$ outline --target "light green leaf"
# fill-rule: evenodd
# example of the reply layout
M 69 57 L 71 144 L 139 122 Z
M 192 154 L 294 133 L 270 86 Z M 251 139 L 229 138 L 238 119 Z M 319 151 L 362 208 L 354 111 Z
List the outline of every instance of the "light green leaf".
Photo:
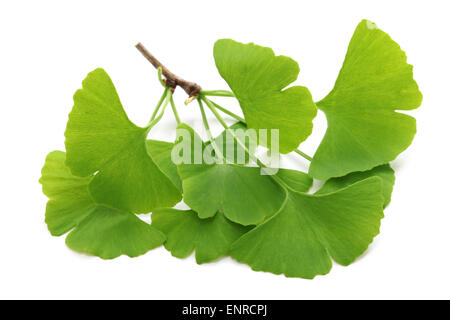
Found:
M 390 202 L 394 184 L 395 182 L 395 174 L 393 169 L 388 164 L 376 167 L 368 171 L 351 173 L 343 177 L 335 178 L 326 181 L 324 185 L 314 194 L 318 194 L 316 195 L 330 193 L 337 191 L 357 182 L 368 178 L 373 176 L 377 176 L 381 178 L 383 183 L 383 187 L 384 207 L 386 207 Z
M 83 177 L 79 177 L 72 175 L 69 169 L 64 163 L 66 159 L 64 152 L 58 151 L 53 151 L 47 155 L 41 174 L 41 177 L 39 181 L 42 185 L 44 194 L 50 199 L 47 203 L 45 221 L 51 234 L 57 236 L 64 234 L 75 227 L 81 221 L 94 210 L 96 206 L 89 195 L 87 187 L 93 176 Z
M 249 264 L 255 271 L 266 271 L 291 277 L 313 278 L 317 275 L 323 275 L 329 272 L 332 265 L 331 258 L 339 264 L 348 265 L 364 252 L 375 236 L 379 233 L 380 221 L 383 216 L 383 198 L 381 192 L 381 179 L 377 177 L 372 177 L 330 194 L 322 195 L 312 195 L 295 192 L 291 190 L 287 195 L 284 204 L 278 212 L 266 221 L 244 235 L 233 244 L 230 253 L 234 259 Z
M 249 128 L 259 129 L 279 129 L 279 150 L 283 153 L 288 153 L 292 151 L 312 133 L 312 120 L 315 116 L 317 111 L 309 90 L 304 87 L 296 86 L 285 89 L 284 88 L 296 80 L 299 73 L 298 64 L 290 58 L 283 56 L 275 56 L 272 49 L 256 45 L 252 43 L 244 44 L 228 39 L 221 39 L 216 42 L 214 48 L 214 56 L 216 65 L 221 76 L 226 80 L 239 102 Z M 270 130 L 266 141 L 260 136 L 260 143 L 271 147 Z
M 307 192 L 312 185 L 313 181 L 311 177 L 304 173 L 296 170 L 286 169 L 280 169 L 276 175 L 283 180 L 285 184 L 286 184 L 291 188 L 298 192 Z
M 234 223 L 225 218 L 220 211 L 214 217 L 206 219 L 200 219 L 194 211 L 190 210 L 185 211 L 173 209 L 157 209 L 152 214 L 152 226 L 165 233 L 167 237 L 165 246 L 175 257 L 182 258 L 189 256 L 195 250 L 195 254 L 196 260 L 199 264 L 212 261 L 227 254 L 232 243 L 250 229 L 246 227 Z
M 79 225 L 67 236 L 66 241 L 67 246 L 76 251 L 86 253 L 100 257 L 104 259 L 112 259 L 124 254 L 130 257 L 135 257 L 143 254 L 150 250 L 163 244 L 166 239 L 164 234 L 141 220 L 133 214 L 118 210 L 101 206 L 97 206 L 95 210 L 79 223 Z
M 94 203 L 88 191 L 88 185 L 94 176 L 82 177 L 74 176 L 65 164 L 66 157 L 64 152 L 54 151 L 47 156 L 40 181 L 43 187 L 43 191 L 50 199 L 47 204 L 45 221 L 52 235 L 59 236 L 73 229 L 66 239 L 67 245 L 74 250 L 98 256 L 104 259 L 111 259 L 123 254 L 133 257 L 140 255 L 160 245 L 165 241 L 165 237 L 162 233 L 138 218 L 134 214 L 102 206 Z
M 250 158 L 249 154 L 245 150 L 234 138 L 231 132 L 241 140 L 245 145 L 247 150 L 249 150 L 251 154 L 254 154 L 257 144 L 258 144 L 257 137 L 252 137 L 248 132 L 248 128 L 243 122 L 237 122 L 229 127 L 230 132 L 227 130 L 225 130 L 219 135 L 214 139 L 218 147 L 221 148 L 222 154 L 226 159 L 228 163 L 241 164 L 245 164 L 249 162 Z M 210 144 L 209 141 L 206 145 Z
M 216 164 L 208 165 L 206 164 L 190 165 L 183 164 L 178 166 L 178 171 L 181 178 L 184 192 L 184 202 L 198 214 L 201 219 L 213 217 L 217 211 L 222 211 L 227 218 L 234 222 L 244 225 L 248 225 L 257 224 L 267 217 L 275 213 L 281 205 L 284 198 L 284 192 L 268 175 L 261 175 L 261 168 L 251 167 L 247 167 L 231 164 Z
M 177 136 L 172 152 L 172 155 L 180 159 L 175 160 L 184 163 L 190 164 L 193 163 L 202 163 L 203 159 L 203 152 L 206 146 L 201 137 L 194 131 L 192 127 L 184 123 L 182 123 L 177 126 L 176 132 Z
M 171 206 L 181 201 L 181 195 L 179 191 L 166 175 L 160 170 L 148 154 L 146 147 L 146 137 L 150 127 L 140 128 L 133 124 L 127 117 L 111 80 L 103 69 L 97 69 L 87 75 L 83 83 L 83 88 L 77 91 L 74 96 L 74 106 L 70 114 L 65 134 L 66 138 L 67 164 L 73 174 L 84 177 L 98 172 L 92 180 L 89 186 L 89 190 L 96 202 L 127 211 L 138 213 L 148 212 L 155 208 Z
M 216 163 L 210 164 L 203 163 L 199 164 L 190 164 L 182 163 L 178 165 L 178 172 L 182 182 L 182 187 L 184 194 L 184 202 L 197 213 L 201 219 L 211 218 L 220 210 L 229 220 L 242 225 L 255 225 L 276 212 L 283 202 L 285 191 L 268 175 L 263 175 L 260 167 L 249 167 L 227 163 L 223 164 Z M 301 172 L 285 169 L 279 169 L 277 175 L 289 184 L 293 184 L 302 192 L 308 190 L 312 183 L 312 179 L 307 175 Z M 191 134 L 200 139 L 191 127 Z
M 171 154 L 174 144 L 169 142 L 156 140 L 147 140 L 147 150 L 151 157 L 162 172 L 166 174 L 179 191 L 182 192 L 181 180 L 178 174 L 176 165 L 172 162 L 171 158 Z
M 410 110 L 419 107 L 422 101 L 422 96 L 413 77 L 412 66 L 407 63 L 405 54 L 396 43 L 385 33 L 379 29 L 371 22 L 364 20 L 358 26 L 351 40 L 343 66 L 333 89 L 324 99 L 317 104 L 320 109 L 325 112 L 328 123 L 328 129 L 311 163 L 309 174 L 320 180 L 327 180 L 332 177 L 339 177 L 355 171 L 365 171 L 393 160 L 411 144 L 416 131 L 415 119 L 411 116 L 396 112 L 396 110 Z

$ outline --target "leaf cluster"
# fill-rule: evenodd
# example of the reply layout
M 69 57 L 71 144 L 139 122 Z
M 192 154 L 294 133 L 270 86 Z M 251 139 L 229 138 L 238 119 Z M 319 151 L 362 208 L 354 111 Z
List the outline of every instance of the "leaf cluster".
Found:
M 45 221 L 51 234 L 57 236 L 70 232 L 66 238 L 67 245 L 74 250 L 107 259 L 125 255 L 135 257 L 163 244 L 175 257 L 185 258 L 195 251 L 196 261 L 201 264 L 226 256 L 247 264 L 253 269 L 292 277 L 311 278 L 329 273 L 333 261 L 348 266 L 365 251 L 378 233 L 384 209 L 390 202 L 395 178 L 389 163 L 410 145 L 416 132 L 415 118 L 397 111 L 414 109 L 420 106 L 422 97 L 404 53 L 396 42 L 371 22 L 364 20 L 358 25 L 350 42 L 344 62 L 333 89 L 325 98 L 315 103 L 307 87 L 292 85 L 300 71 L 297 61 L 285 56 L 276 56 L 272 49 L 252 44 L 243 44 L 230 39 L 218 40 L 214 46 L 214 59 L 219 72 L 232 91 L 202 91 L 196 96 L 209 141 L 203 141 L 195 130 L 180 121 L 172 96 L 173 88 L 166 87 L 148 124 L 144 127 L 137 127 L 127 116 L 112 81 L 102 68 L 89 73 L 74 96 L 74 105 L 69 117 L 65 134 L 65 152 L 55 150 L 47 156 L 40 181 L 48 199 Z M 279 129 L 279 151 L 284 154 L 296 152 L 311 161 L 308 173 L 282 168 L 274 175 L 263 175 L 260 171 L 268 168 L 235 132 L 249 129 Z M 223 162 L 173 163 L 172 154 L 179 151 L 182 140 L 179 136 L 171 142 L 150 140 L 152 127 L 157 124 L 169 103 L 180 128 L 188 131 L 192 141 L 204 150 L 210 147 L 212 157 Z M 313 158 L 296 149 L 312 132 L 314 119 L 319 109 L 326 114 L 328 129 Z M 236 97 L 242 110 L 243 118 L 212 102 L 211 96 Z M 224 127 L 224 132 L 216 138 L 210 134 L 205 105 Z M 245 152 L 245 164 L 238 163 L 236 158 L 218 152 L 225 149 Z M 274 148 L 270 134 L 256 137 L 259 145 L 270 150 Z M 218 111 L 222 111 L 239 121 L 229 127 Z M 318 191 L 310 192 L 314 179 L 324 181 Z M 224 135 L 229 133 L 235 138 L 219 148 Z M 144 222 L 138 215 L 151 212 L 151 224 Z M 173 207 L 182 200 L 191 210 L 178 210 Z

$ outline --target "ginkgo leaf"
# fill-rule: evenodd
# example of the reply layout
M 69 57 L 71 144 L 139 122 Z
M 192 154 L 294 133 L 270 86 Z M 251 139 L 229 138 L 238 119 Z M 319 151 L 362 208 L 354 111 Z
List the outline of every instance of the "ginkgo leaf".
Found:
M 76 251 L 86 253 L 100 257 L 104 259 L 112 259 L 124 254 L 130 257 L 135 257 L 143 254 L 150 250 L 163 244 L 166 239 L 165 235 L 150 225 L 141 220 L 133 214 L 119 210 L 101 206 L 97 206 L 95 210 L 79 223 L 79 224 L 66 238 L 66 242 L 67 246 Z
M 77 225 L 96 208 L 96 204 L 92 200 L 88 192 L 88 185 L 93 176 L 83 177 L 79 177 L 72 175 L 68 167 L 64 165 L 66 158 L 65 153 L 60 151 L 52 151 L 46 158 L 45 163 L 42 169 L 41 177 L 39 181 L 42 185 L 43 193 L 50 199 L 47 203 L 46 210 L 45 221 L 51 234 L 55 236 L 59 236 L 66 233 Z
M 176 165 L 172 162 L 171 158 L 171 154 L 174 144 L 169 142 L 156 140 L 147 140 L 147 148 L 148 152 L 161 171 L 166 174 L 179 191 L 182 192 L 181 180 L 179 177 Z
M 221 148 L 222 155 L 226 158 L 227 162 L 237 164 L 244 164 L 248 163 L 250 159 L 250 155 L 246 151 L 246 149 L 252 154 L 254 154 L 258 142 L 257 136 L 253 137 L 248 133 L 247 125 L 241 122 L 237 122 L 230 126 L 228 130 L 225 130 L 214 139 L 218 147 Z M 229 131 L 233 131 L 231 132 L 242 141 L 246 148 L 243 148 L 236 140 L 233 136 Z
M 285 191 L 268 175 L 263 175 L 260 167 L 251 167 L 227 163 L 217 163 L 207 164 L 203 162 L 199 164 L 185 163 L 178 164 L 178 172 L 182 182 L 184 201 L 188 206 L 198 213 L 199 217 L 203 219 L 212 217 L 220 210 L 229 220 L 242 225 L 255 225 L 278 210 L 284 199 Z M 304 191 L 308 190 L 312 183 L 312 179 L 306 174 L 287 169 L 280 169 L 277 174 L 288 182 L 295 184 Z M 191 127 L 191 135 L 195 135 L 196 139 L 200 139 Z
M 220 74 L 227 82 L 240 104 L 248 127 L 256 129 L 269 129 L 266 142 L 260 134 L 260 144 L 271 147 L 270 129 L 279 129 L 279 150 L 283 153 L 288 153 L 292 151 L 312 133 L 312 120 L 318 111 L 307 88 L 296 85 L 285 90 L 284 88 L 296 80 L 299 73 L 298 64 L 293 60 L 285 56 L 275 56 L 272 49 L 256 45 L 252 43 L 244 44 L 228 39 L 221 39 L 214 44 L 214 56 L 216 65 Z
M 390 202 L 394 184 L 395 182 L 395 175 L 394 170 L 388 164 L 376 167 L 368 171 L 358 172 L 354 172 L 347 175 L 343 177 L 335 178 L 326 181 L 324 185 L 315 193 L 316 195 L 321 194 L 331 193 L 337 191 L 357 182 L 368 178 L 373 176 L 377 176 L 381 178 L 383 183 L 383 187 L 384 207 L 386 207 Z
M 199 164 L 203 163 L 204 159 L 203 153 L 206 146 L 201 137 L 196 133 L 194 129 L 185 123 L 182 123 L 177 126 L 176 133 L 176 140 L 174 146 L 172 150 L 172 157 L 175 157 L 175 164 L 185 163 L 186 164 L 193 164 L 191 163 Z M 212 161 L 211 154 L 207 159 Z
M 95 203 L 88 192 L 88 185 L 94 176 L 82 177 L 74 176 L 65 164 L 66 156 L 64 152 L 54 151 L 47 156 L 42 172 L 42 176 L 40 180 L 44 192 L 50 199 L 47 204 L 45 221 L 51 234 L 58 236 L 72 230 L 66 239 L 66 244 L 71 248 L 77 251 L 94 255 L 106 259 L 112 259 L 123 254 L 133 257 L 143 254 L 148 251 L 163 244 L 165 240 L 164 234 L 138 218 L 134 214 L 106 207 Z
M 195 254 L 196 260 L 199 264 L 212 261 L 227 254 L 232 243 L 250 229 L 241 225 L 231 222 L 219 211 L 214 217 L 206 219 L 200 219 L 195 211 L 190 210 L 162 209 L 157 209 L 152 214 L 152 226 L 165 233 L 167 240 L 164 245 L 175 257 L 182 258 L 189 256 L 195 249 Z
M 405 54 L 400 48 L 398 44 L 371 22 L 364 20 L 358 26 L 351 40 L 344 63 L 332 91 L 321 101 L 317 105 L 326 115 L 328 123 L 328 128 L 324 137 L 312 160 L 309 172 L 314 177 L 321 180 L 342 176 L 355 171 L 365 171 L 393 160 L 411 144 L 416 131 L 416 123 L 414 117 L 396 112 L 396 110 L 410 110 L 419 107 L 422 101 L 422 96 L 413 77 L 412 66 L 407 63 Z
M 312 185 L 313 181 L 311 177 L 304 173 L 296 170 L 286 169 L 280 169 L 276 175 L 283 180 L 285 184 L 286 184 L 291 188 L 299 192 L 307 192 Z
M 313 278 L 317 275 L 323 275 L 328 273 L 332 266 L 331 258 L 339 264 L 348 265 L 364 252 L 375 236 L 379 233 L 380 221 L 383 216 L 383 199 L 381 191 L 382 183 L 380 177 L 371 177 L 333 193 L 322 195 L 310 195 L 290 190 L 287 195 L 282 207 L 276 214 L 244 235 L 233 244 L 230 253 L 233 258 L 241 262 L 247 263 L 253 270 L 271 272 L 277 274 L 284 274 L 289 277 Z
M 217 211 L 222 211 L 227 218 L 234 222 L 244 225 L 248 225 L 257 224 L 267 217 L 275 213 L 282 204 L 284 197 L 284 191 L 274 182 L 270 176 L 265 175 L 261 175 L 261 169 L 256 167 L 248 167 L 231 164 L 193 164 L 189 165 L 183 164 L 178 166 L 178 171 L 181 178 L 184 194 L 184 202 L 197 213 L 201 219 L 213 217 Z
M 181 180 L 178 174 L 177 167 L 173 162 L 171 157 L 174 144 L 169 142 L 156 140 L 147 140 L 147 149 L 149 154 L 161 171 L 166 174 L 176 187 L 182 192 L 182 187 Z M 241 146 L 233 139 L 229 135 L 227 139 L 227 130 L 224 130 L 219 136 L 215 138 L 216 142 L 220 141 L 222 145 L 223 156 L 227 157 L 227 161 L 237 164 L 241 154 L 244 155 L 243 160 L 244 164 L 248 162 L 250 157 Z M 251 136 L 245 136 L 247 128 L 245 124 L 238 122 L 230 126 L 230 130 L 239 135 L 239 130 L 243 130 L 241 132 L 245 140 L 245 145 L 248 150 L 251 145 L 250 140 Z M 190 133 L 191 141 L 198 140 L 202 147 L 203 152 L 204 147 L 210 144 L 210 142 L 204 143 L 195 131 L 191 127 L 184 123 L 181 123 L 178 127 L 178 129 L 187 129 Z M 194 162 L 194 142 L 191 149 L 191 162 Z M 231 154 L 228 152 L 231 148 L 233 150 Z M 178 142 L 182 142 L 181 138 Z
M 74 96 L 74 106 L 70 114 L 65 134 L 66 138 L 65 142 L 67 153 L 66 163 L 74 175 L 84 177 L 96 173 L 89 186 L 89 190 L 96 202 L 126 211 L 141 213 L 148 212 L 155 208 L 172 206 L 181 200 L 181 195 L 179 191 L 166 175 L 161 171 L 149 155 L 146 148 L 146 138 L 150 127 L 140 128 L 133 124 L 128 118 L 122 106 L 111 79 L 103 69 L 97 69 L 89 73 L 83 82 L 83 88 L 77 91 Z

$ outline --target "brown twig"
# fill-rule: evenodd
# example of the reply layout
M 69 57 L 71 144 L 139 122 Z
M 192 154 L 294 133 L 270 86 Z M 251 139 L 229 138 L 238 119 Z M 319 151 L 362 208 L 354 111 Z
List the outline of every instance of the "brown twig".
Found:
M 179 77 L 166 68 L 163 64 L 152 55 L 141 43 L 137 43 L 136 47 L 147 60 L 157 69 L 160 67 L 162 70 L 162 74 L 166 77 L 165 81 L 166 85 L 174 89 L 178 86 L 182 88 L 190 97 L 197 97 L 201 89 L 199 85 L 193 82 L 187 81 Z

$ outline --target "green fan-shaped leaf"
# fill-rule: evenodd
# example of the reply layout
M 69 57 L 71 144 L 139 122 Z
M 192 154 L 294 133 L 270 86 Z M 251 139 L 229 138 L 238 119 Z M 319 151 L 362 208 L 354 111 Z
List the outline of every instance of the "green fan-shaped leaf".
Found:
M 255 271 L 266 271 L 291 277 L 313 278 L 317 275 L 323 275 L 329 272 L 332 266 L 331 259 L 342 265 L 348 265 L 364 252 L 373 239 L 379 232 L 380 221 L 383 216 L 383 199 L 381 191 L 382 185 L 380 177 L 371 177 L 333 193 L 322 195 L 311 195 L 297 192 L 290 190 L 280 210 L 266 221 L 244 235 L 233 244 L 230 253 L 234 259 L 249 264 Z
M 181 193 L 182 191 L 181 180 L 178 174 L 176 165 L 172 162 L 171 158 L 171 154 L 174 144 L 169 142 L 156 140 L 147 140 L 147 150 L 151 157 L 163 173 L 165 173 Z
M 313 181 L 311 177 L 304 173 L 296 170 L 286 169 L 280 169 L 276 175 L 283 180 L 285 184 L 286 184 L 291 188 L 299 192 L 307 192 L 312 185 Z
M 284 88 L 296 80 L 299 73 L 298 64 L 293 60 L 285 56 L 275 56 L 272 49 L 252 44 L 244 44 L 228 39 L 223 39 L 216 42 L 214 48 L 214 56 L 216 65 L 221 76 L 226 80 L 239 102 L 249 128 L 259 129 L 279 129 L 279 150 L 283 153 L 288 153 L 292 151 L 312 133 L 312 120 L 315 116 L 317 111 L 309 91 L 306 87 L 294 86 L 284 90 Z M 270 147 L 270 130 L 266 142 L 261 135 L 260 143 Z
M 100 257 L 104 259 L 112 259 L 124 254 L 133 257 L 139 256 L 156 247 L 162 245 L 166 238 L 161 232 L 141 220 L 133 214 L 118 210 L 102 206 L 97 206 L 95 210 L 79 223 L 79 224 L 66 238 L 66 243 L 68 247 L 79 252 L 86 253 Z
M 333 90 L 321 101 L 317 105 L 326 115 L 328 123 L 328 129 L 311 163 L 310 174 L 314 177 L 321 180 L 327 180 L 332 177 L 339 177 L 355 171 L 365 171 L 393 160 L 411 144 L 416 131 L 415 119 L 411 116 L 396 112 L 396 110 L 410 110 L 419 107 L 422 101 L 422 96 L 413 77 L 412 66 L 407 63 L 405 54 L 396 43 L 385 33 L 379 29 L 371 22 L 364 20 L 358 26 L 351 40 L 345 60 Z
M 194 131 L 192 127 L 184 123 L 182 123 L 177 126 L 177 136 L 174 147 L 173 146 L 172 154 L 183 158 L 183 163 L 199 163 L 199 164 L 203 162 L 203 152 L 206 146 L 201 137 Z M 185 139 L 189 139 L 188 141 L 184 141 Z
M 381 178 L 383 183 L 383 187 L 384 207 L 386 207 L 390 202 L 394 184 L 395 182 L 395 174 L 393 169 L 388 164 L 376 167 L 368 171 L 351 173 L 343 177 L 335 178 L 326 181 L 324 185 L 315 193 L 316 195 L 330 193 L 337 191 L 357 182 L 368 178 L 373 176 L 377 176 Z
M 232 243 L 250 229 L 241 225 L 231 222 L 219 211 L 214 217 L 206 219 L 200 219 L 195 211 L 189 210 L 185 211 L 173 209 L 157 209 L 152 214 L 152 226 L 165 233 L 167 239 L 165 246 L 175 257 L 182 258 L 189 256 L 195 250 L 195 254 L 196 260 L 199 264 L 212 261 L 227 254 Z
M 74 106 L 70 114 L 65 134 L 66 138 L 65 142 L 67 153 L 66 163 L 74 175 L 84 177 L 96 173 L 89 186 L 89 190 L 96 202 L 126 211 L 141 213 L 148 212 L 155 208 L 172 206 L 181 200 L 181 195 L 179 191 L 166 175 L 161 171 L 148 154 L 146 147 L 146 137 L 150 128 L 140 128 L 133 124 L 128 118 L 122 106 L 111 79 L 103 69 L 97 69 L 89 73 L 83 82 L 83 88 L 77 91 L 74 96 Z
M 257 137 L 253 137 L 247 133 L 248 129 L 245 123 L 240 122 L 236 122 L 228 128 L 230 129 L 224 131 L 214 139 L 218 147 L 221 148 L 222 155 L 226 158 L 227 162 L 237 164 L 244 164 L 248 163 L 250 159 L 250 155 L 245 151 L 248 150 L 253 155 L 258 142 Z M 246 148 L 245 149 L 235 140 L 233 136 L 228 130 L 230 130 L 236 136 L 242 141 L 244 142 Z M 210 143 L 208 141 L 207 145 Z
M 181 178 L 184 194 L 184 202 L 190 207 L 197 212 L 200 218 L 209 218 L 214 216 L 217 211 L 222 211 L 227 218 L 234 222 L 244 225 L 248 225 L 257 224 L 267 217 L 276 212 L 283 202 L 284 196 L 283 190 L 274 182 L 270 176 L 262 175 L 260 168 L 252 167 L 247 167 L 231 164 L 200 164 L 184 165 L 178 165 L 178 171 Z
M 164 234 L 138 218 L 134 214 L 110 208 L 94 203 L 88 191 L 88 185 L 94 176 L 82 177 L 74 176 L 65 164 L 66 157 L 64 152 L 54 151 L 47 156 L 40 181 L 43 187 L 43 191 L 50 199 L 47 204 L 45 221 L 52 235 L 58 236 L 72 230 L 66 239 L 66 244 L 71 248 L 77 251 L 98 256 L 104 259 L 112 259 L 123 254 L 133 257 L 143 254 L 148 251 L 163 244 L 165 240 Z
M 184 202 L 197 213 L 201 219 L 211 218 L 220 210 L 229 220 L 242 225 L 255 225 L 278 210 L 284 199 L 284 190 L 268 175 L 263 175 L 260 167 L 251 167 L 227 163 L 221 164 L 217 163 L 209 164 L 203 162 L 199 164 L 190 164 L 182 163 L 178 165 L 178 172 L 181 179 L 184 198 Z M 289 184 L 294 184 L 303 191 L 308 190 L 312 183 L 312 179 L 304 173 L 287 169 L 279 169 L 277 175 Z M 190 129 L 196 139 L 200 139 L 194 130 Z
M 57 236 L 64 234 L 76 226 L 88 215 L 95 210 L 96 206 L 89 195 L 87 187 L 93 176 L 83 177 L 79 177 L 72 175 L 69 169 L 64 163 L 66 159 L 65 153 L 60 151 L 54 151 L 49 153 L 42 169 L 42 174 L 39 181 L 42 185 L 43 193 L 50 199 L 47 203 L 45 221 L 51 234 Z

